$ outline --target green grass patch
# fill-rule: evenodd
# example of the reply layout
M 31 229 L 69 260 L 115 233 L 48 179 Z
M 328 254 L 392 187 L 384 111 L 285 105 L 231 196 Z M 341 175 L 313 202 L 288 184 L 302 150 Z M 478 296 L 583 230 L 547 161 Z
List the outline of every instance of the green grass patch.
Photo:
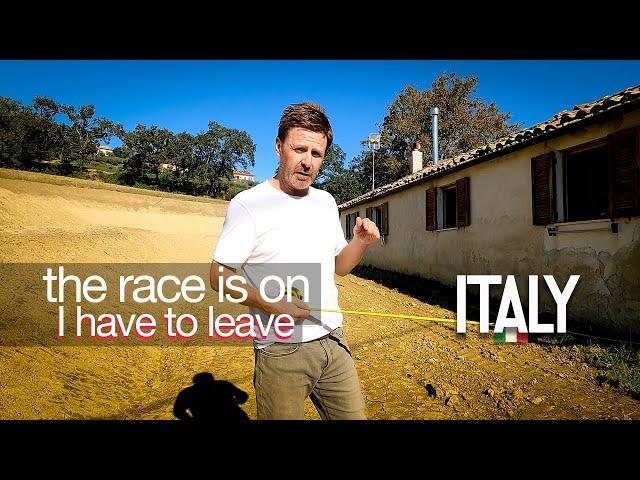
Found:
M 113 174 L 117 174 L 122 170 L 119 166 L 101 162 L 91 161 L 93 162 L 89 162 L 84 166 L 88 170 L 93 170 L 104 173 Z
M 566 350 L 572 359 L 589 364 L 598 370 L 597 380 L 601 385 L 606 384 L 616 388 L 635 399 L 640 399 L 640 347 L 636 344 L 621 339 L 593 337 L 585 334 L 578 336 L 569 333 L 561 335 L 550 334 L 536 335 L 533 341 L 544 348 L 549 352 L 553 352 L 557 350 Z
M 640 399 L 640 348 L 634 347 L 627 344 L 623 344 L 619 346 L 604 346 L 597 344 L 591 344 L 578 347 L 580 350 L 585 360 L 599 370 L 598 380 L 602 383 L 606 383 L 623 391 L 635 399 Z

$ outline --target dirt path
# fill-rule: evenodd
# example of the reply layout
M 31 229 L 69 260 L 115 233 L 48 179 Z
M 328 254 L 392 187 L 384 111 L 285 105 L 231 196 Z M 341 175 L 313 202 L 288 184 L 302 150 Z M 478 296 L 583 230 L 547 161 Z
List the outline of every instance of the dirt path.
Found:
M 457 335 L 452 325 L 398 319 L 346 316 L 345 329 L 359 373 L 369 418 L 377 419 L 640 418 L 640 402 L 596 382 L 597 370 L 577 360 L 574 347 L 553 347 L 537 344 L 493 344 L 491 338 L 472 331 L 465 336 Z M 197 202 L 175 197 L 159 197 L 128 192 L 50 184 L 4 177 L 0 181 L 0 262 L 208 262 L 223 221 L 225 205 L 218 202 Z M 252 386 L 253 353 L 250 347 L 110 347 L 0 347 L 0 418 L 125 418 L 170 419 L 176 394 L 191 383 L 192 375 L 207 370 L 220 379 L 228 380 L 251 395 L 243 408 L 255 419 L 255 399 Z M 430 305 L 367 280 L 351 275 L 337 279 L 341 306 L 346 309 L 400 312 L 422 315 L 454 318 L 454 312 Z M 310 403 L 306 404 L 308 418 L 319 418 Z

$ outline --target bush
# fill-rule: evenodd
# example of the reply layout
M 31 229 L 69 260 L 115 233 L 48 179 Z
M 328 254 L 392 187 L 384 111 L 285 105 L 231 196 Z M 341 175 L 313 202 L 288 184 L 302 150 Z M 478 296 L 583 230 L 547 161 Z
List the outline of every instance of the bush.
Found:
M 99 155 L 98 157 L 97 155 L 97 160 L 102 163 L 107 163 L 111 165 L 118 166 L 120 166 L 124 164 L 125 158 L 118 157 L 114 155 Z
M 250 188 L 255 185 L 255 182 L 248 182 L 244 181 L 240 182 L 234 182 L 229 183 L 226 190 L 224 194 L 224 199 L 229 201 L 239 193 Z

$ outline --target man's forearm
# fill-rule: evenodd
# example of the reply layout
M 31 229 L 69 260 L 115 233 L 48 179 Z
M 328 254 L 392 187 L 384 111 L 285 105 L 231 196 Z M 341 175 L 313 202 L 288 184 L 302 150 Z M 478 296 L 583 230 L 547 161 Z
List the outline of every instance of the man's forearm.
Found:
M 235 270 L 213 261 L 211 268 L 210 275 L 210 280 L 211 286 L 215 291 L 219 291 L 220 278 L 224 287 L 226 284 L 226 279 L 229 277 L 238 274 Z M 254 307 L 260 309 L 264 309 L 264 303 L 257 289 L 245 283 L 242 287 L 247 294 L 247 298 L 240 304 L 250 307 Z M 232 298 L 237 300 L 242 297 L 242 293 L 232 289 L 225 289 L 225 294 L 229 295 Z
M 345 247 L 335 259 L 335 273 L 341 276 L 349 274 L 354 267 L 360 262 L 368 245 L 355 238 L 353 238 L 349 244 Z
M 278 301 L 269 301 L 261 296 L 260 291 L 250 285 L 243 283 L 240 290 L 229 288 L 225 288 L 227 280 L 230 276 L 237 275 L 235 269 L 230 268 L 213 261 L 211 266 L 210 275 L 210 282 L 212 289 L 219 292 L 221 283 L 226 295 L 236 300 L 240 300 L 243 296 L 243 292 L 246 292 L 246 298 L 240 303 L 245 306 L 254 307 L 267 313 L 276 315 L 285 314 L 289 315 L 295 320 L 299 320 L 308 317 L 310 314 L 309 306 L 300 300 L 293 298 L 292 301 L 289 295 L 285 298 Z M 238 287 L 237 283 L 234 287 Z

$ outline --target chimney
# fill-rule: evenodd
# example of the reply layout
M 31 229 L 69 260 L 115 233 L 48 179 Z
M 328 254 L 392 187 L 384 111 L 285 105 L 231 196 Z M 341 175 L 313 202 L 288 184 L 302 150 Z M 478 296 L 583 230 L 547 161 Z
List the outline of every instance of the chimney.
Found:
M 436 165 L 439 159 L 438 144 L 438 117 L 439 111 L 438 107 L 433 107 L 430 111 L 432 118 L 432 141 L 433 159 L 433 163 Z
M 419 142 L 415 142 L 413 150 L 411 154 L 411 174 L 423 169 L 423 153 L 421 150 L 421 146 Z

